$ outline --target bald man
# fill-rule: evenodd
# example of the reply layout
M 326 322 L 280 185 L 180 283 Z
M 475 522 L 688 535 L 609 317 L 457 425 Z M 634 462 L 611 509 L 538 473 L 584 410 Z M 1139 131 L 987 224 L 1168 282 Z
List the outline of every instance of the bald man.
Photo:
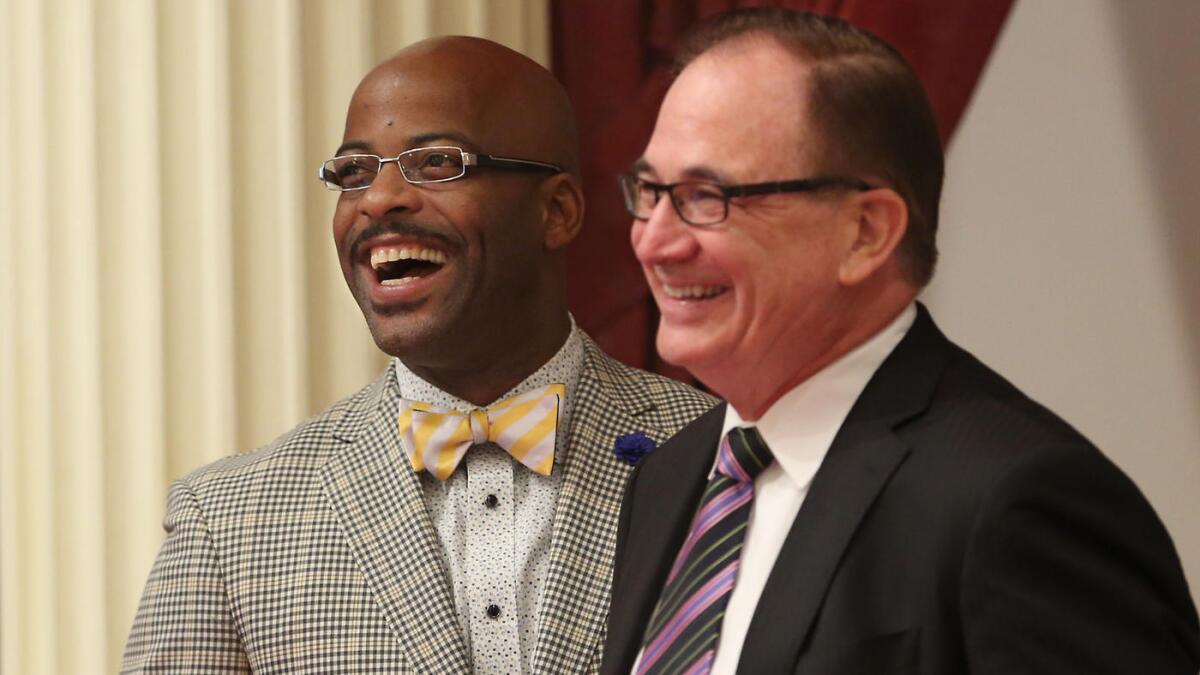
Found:
M 611 361 L 574 323 L 567 310 L 564 248 L 580 231 L 583 214 L 576 132 L 566 94 L 548 72 L 522 55 L 485 40 L 458 37 L 429 40 L 405 49 L 367 74 L 352 97 L 341 145 L 318 175 L 338 197 L 331 227 L 342 271 L 378 346 L 394 357 L 377 380 L 263 448 L 202 468 L 171 486 L 165 523 L 166 540 L 147 584 L 125 653 L 125 671 L 249 672 L 577 673 L 598 670 L 619 504 L 629 466 L 613 454 L 617 438 L 638 432 L 662 440 L 712 404 L 711 399 L 680 384 Z

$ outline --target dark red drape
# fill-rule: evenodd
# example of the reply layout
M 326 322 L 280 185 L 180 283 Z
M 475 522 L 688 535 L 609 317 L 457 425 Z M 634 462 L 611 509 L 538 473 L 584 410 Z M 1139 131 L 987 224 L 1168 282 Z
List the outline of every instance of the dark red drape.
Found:
M 703 17 L 739 6 L 779 5 L 839 16 L 884 38 L 903 53 L 927 87 L 944 143 L 955 128 L 1014 0 L 813 0 L 767 1 L 739 0 L 555 0 L 551 11 L 554 70 L 571 96 L 580 123 L 587 214 L 584 229 L 571 249 L 571 307 L 578 322 L 611 354 L 628 363 L 686 378 L 686 374 L 659 361 L 652 345 L 656 318 L 653 302 L 628 242 L 629 220 L 621 204 L 614 179 L 642 152 L 653 128 L 658 106 L 670 82 L 668 73 L 674 42 L 690 25 Z

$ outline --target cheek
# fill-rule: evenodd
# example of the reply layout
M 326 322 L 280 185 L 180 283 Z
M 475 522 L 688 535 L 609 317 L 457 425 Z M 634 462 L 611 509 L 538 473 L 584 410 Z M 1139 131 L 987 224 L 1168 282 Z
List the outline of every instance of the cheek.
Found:
M 733 288 L 734 309 L 737 323 L 745 330 L 771 322 L 789 311 L 791 302 L 804 263 L 795 250 L 776 240 L 747 239 L 740 240 L 737 247 L 710 248 L 710 259 L 729 281 Z
M 774 257 L 772 252 L 774 244 L 760 240 L 741 230 L 730 229 L 722 231 L 701 231 L 697 237 L 700 252 L 697 257 L 717 270 L 737 287 L 751 288 L 761 283 L 761 277 L 767 276 Z
M 530 217 L 517 205 L 493 202 L 491 208 L 486 208 L 481 202 L 463 202 L 446 205 L 438 214 L 446 223 L 452 223 L 458 237 L 464 242 L 468 257 L 475 272 L 487 277 L 513 278 L 530 269 L 542 251 L 542 239 L 536 235 L 530 223 Z

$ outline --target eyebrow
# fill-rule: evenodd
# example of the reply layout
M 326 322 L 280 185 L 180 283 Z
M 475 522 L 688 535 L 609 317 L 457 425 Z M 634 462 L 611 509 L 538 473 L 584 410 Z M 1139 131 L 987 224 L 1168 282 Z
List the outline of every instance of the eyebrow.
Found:
M 701 165 L 686 168 L 681 172 L 685 180 L 696 180 L 724 184 L 732 183 L 727 176 L 713 168 Z M 635 175 L 645 173 L 657 174 L 654 167 L 643 157 L 635 161 L 631 166 L 631 170 Z
M 335 156 L 340 156 L 350 150 L 355 150 L 365 152 L 369 152 L 371 148 L 370 144 L 365 141 L 359 140 L 349 140 L 340 145 L 335 152 Z
M 464 146 L 473 146 L 473 142 L 464 135 L 453 131 L 433 131 L 419 134 L 409 137 L 408 141 L 409 147 L 418 147 L 434 141 L 452 141 Z
M 423 146 L 433 141 L 450 141 L 462 146 L 466 149 L 470 148 L 474 145 L 466 136 L 457 132 L 443 130 L 417 134 L 406 139 L 406 147 L 410 149 Z M 341 144 L 335 152 L 335 156 L 339 156 L 348 151 L 354 151 L 368 153 L 373 152 L 373 145 L 365 140 L 348 140 Z

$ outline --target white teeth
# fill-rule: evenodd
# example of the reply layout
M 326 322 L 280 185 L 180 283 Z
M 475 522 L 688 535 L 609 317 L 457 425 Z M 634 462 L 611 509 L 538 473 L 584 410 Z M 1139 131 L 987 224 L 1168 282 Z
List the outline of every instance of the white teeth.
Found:
M 447 258 L 444 253 L 435 249 L 410 247 L 379 248 L 372 251 L 370 261 L 373 268 L 377 269 L 384 263 L 402 260 L 417 260 L 439 264 L 446 264 Z
M 697 285 L 676 287 L 663 283 L 662 288 L 669 297 L 676 299 L 704 299 L 714 297 L 726 291 L 728 287 L 720 286 L 703 286 Z
M 384 286 L 397 286 L 406 285 L 416 280 L 416 277 L 404 277 L 400 278 L 383 279 L 379 283 Z

